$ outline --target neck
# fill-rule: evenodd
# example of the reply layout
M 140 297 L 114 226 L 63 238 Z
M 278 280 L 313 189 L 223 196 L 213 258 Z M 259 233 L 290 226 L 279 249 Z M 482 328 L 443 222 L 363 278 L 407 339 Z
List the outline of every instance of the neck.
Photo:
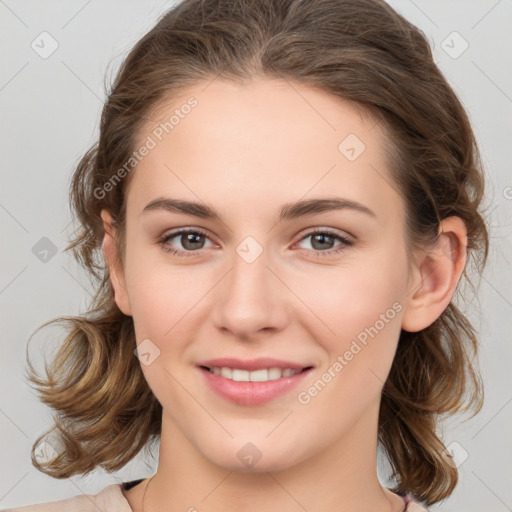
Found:
M 356 510 L 365 511 L 399 512 L 404 509 L 402 499 L 382 487 L 378 479 L 376 470 L 378 405 L 344 437 L 292 467 L 276 471 L 263 469 L 244 472 L 230 470 L 214 464 L 195 448 L 167 414 L 163 413 L 158 470 L 151 481 L 144 505 L 144 512 L 152 512 L 158 510 L 186 510 L 192 512 L 206 508 L 212 512 L 225 512 L 227 504 L 231 510 L 242 509 L 246 512 L 289 512 L 303 510 L 318 512 L 330 509 L 345 512 Z

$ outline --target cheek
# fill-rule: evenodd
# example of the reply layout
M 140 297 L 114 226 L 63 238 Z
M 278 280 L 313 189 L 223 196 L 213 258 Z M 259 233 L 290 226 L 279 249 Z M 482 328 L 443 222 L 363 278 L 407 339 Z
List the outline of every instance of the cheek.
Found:
M 135 242 L 127 245 L 127 256 L 125 270 L 125 279 L 137 340 L 140 344 L 143 338 L 149 338 L 153 340 L 159 345 L 159 341 L 167 330 L 172 327 L 174 321 L 173 317 L 176 310 L 177 294 L 177 285 L 172 286 L 169 274 L 158 267 L 152 259 L 149 251 L 145 251 Z
M 335 336 L 329 333 L 315 337 L 317 343 L 321 345 L 327 357 L 316 379 L 307 384 L 311 387 L 301 389 L 300 404 L 311 400 L 314 411 L 343 411 L 342 415 L 336 416 L 331 425 L 334 430 L 347 428 L 361 417 L 370 404 L 380 401 L 382 389 L 391 368 L 401 330 L 401 314 L 402 306 L 399 300 L 393 301 L 393 293 L 385 293 L 381 290 L 377 295 L 372 287 L 359 286 L 357 294 L 341 292 L 336 297 L 338 303 L 345 306 L 334 308 L 327 303 L 325 308 L 319 310 L 324 312 L 324 321 L 330 325 L 335 332 Z M 321 332 L 317 326 L 313 334 Z
M 338 267 L 318 267 L 312 271 L 310 267 L 302 273 L 288 275 L 289 282 L 294 282 L 293 288 L 307 309 L 302 317 L 310 319 L 309 326 L 319 332 L 320 326 L 325 334 L 321 336 L 325 340 L 330 338 L 341 349 L 343 343 L 355 337 L 367 327 L 374 325 L 384 315 L 388 313 L 386 319 L 394 318 L 404 298 L 405 283 L 405 260 L 398 249 L 391 254 L 381 251 L 372 255 L 359 258 L 357 256 L 341 263 Z
M 332 382 L 327 385 L 332 391 L 325 394 L 326 406 L 331 399 L 352 407 L 359 401 L 361 405 L 378 396 L 390 370 L 401 330 L 401 322 L 406 281 L 406 253 L 397 247 L 348 261 L 333 272 L 333 268 L 323 269 L 324 276 L 319 275 L 313 280 L 303 278 L 300 293 L 308 307 L 315 315 L 308 312 L 303 316 L 303 324 L 322 347 L 328 359 L 325 363 L 326 375 L 320 380 Z M 312 282 L 328 283 L 322 287 L 311 287 Z
M 152 360 L 150 364 L 141 366 L 147 383 L 161 404 L 173 409 L 173 404 L 178 403 L 185 408 L 189 403 L 189 399 L 178 384 L 181 380 L 178 367 L 183 363 L 187 363 L 187 347 L 197 327 L 197 305 L 207 291 L 207 287 L 194 286 L 195 282 L 205 284 L 204 280 L 191 278 L 190 269 L 163 264 L 162 257 L 157 263 L 156 258 L 152 260 L 135 251 L 126 266 L 126 279 L 137 343 L 142 343 L 148 338 L 153 344 L 147 344 Z
M 200 305 L 218 277 L 205 267 L 201 269 L 183 265 L 168 264 L 162 255 L 158 254 L 156 250 L 148 251 L 134 249 L 131 260 L 127 260 L 125 273 L 128 292 L 137 339 L 140 343 L 143 338 L 150 338 L 163 350 L 168 351 L 171 339 L 173 351 L 179 350 L 180 344 L 179 340 L 188 338 L 192 329 L 197 328 L 197 320 L 196 316 L 201 309 Z

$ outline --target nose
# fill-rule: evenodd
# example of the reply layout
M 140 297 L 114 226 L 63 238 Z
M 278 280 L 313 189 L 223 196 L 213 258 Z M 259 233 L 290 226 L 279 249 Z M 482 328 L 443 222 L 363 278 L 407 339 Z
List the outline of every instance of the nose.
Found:
M 282 330 L 289 320 L 289 313 L 291 309 L 289 302 L 291 293 L 279 276 L 279 272 L 270 266 L 276 267 L 269 260 L 264 250 L 253 262 L 236 253 L 232 259 L 232 268 L 217 286 L 216 295 L 214 302 L 214 322 L 217 328 L 229 334 L 238 339 L 245 340 L 255 339 L 263 333 Z

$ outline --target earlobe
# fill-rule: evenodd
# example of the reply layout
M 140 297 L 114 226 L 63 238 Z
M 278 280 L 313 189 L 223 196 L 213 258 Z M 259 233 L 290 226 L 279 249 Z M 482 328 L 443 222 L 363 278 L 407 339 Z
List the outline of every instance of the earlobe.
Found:
M 411 332 L 417 332 L 431 325 L 443 312 L 449 304 L 455 292 L 457 284 L 464 269 L 466 261 L 467 233 L 464 222 L 458 217 L 450 217 L 443 220 L 440 225 L 438 242 L 434 248 L 426 250 L 422 255 L 420 260 L 416 262 L 414 277 L 405 302 L 404 313 L 402 319 L 402 329 Z
M 127 292 L 123 268 L 118 258 L 115 240 L 115 231 L 112 225 L 112 221 L 110 213 L 106 210 L 101 210 L 101 216 L 105 232 L 102 243 L 102 248 L 109 270 L 110 279 L 114 292 L 115 301 L 121 311 L 126 315 L 131 316 L 131 309 Z

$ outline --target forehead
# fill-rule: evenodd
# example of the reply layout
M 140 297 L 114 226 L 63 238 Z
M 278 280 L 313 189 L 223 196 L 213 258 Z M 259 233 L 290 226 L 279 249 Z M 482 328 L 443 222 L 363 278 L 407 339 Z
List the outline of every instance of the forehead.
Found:
M 281 80 L 258 80 L 242 85 L 216 79 L 209 83 L 198 83 L 171 100 L 162 103 L 151 114 L 151 120 L 139 131 L 137 146 L 151 139 L 153 147 L 136 167 L 128 195 L 128 208 L 141 211 L 146 203 L 158 196 L 184 197 L 195 200 L 204 196 L 208 203 L 221 205 L 227 201 L 232 205 L 246 206 L 246 215 L 254 203 L 264 204 L 270 208 L 275 201 L 279 205 L 305 197 L 347 192 L 353 199 L 370 201 L 387 196 L 387 200 L 400 200 L 388 172 L 384 149 L 385 141 L 382 128 L 368 113 L 354 104 L 320 89 Z
M 232 140 L 255 149 L 255 138 L 267 137 L 269 151 L 287 141 L 294 147 L 299 139 L 307 143 L 305 150 L 323 138 L 325 144 L 337 147 L 340 137 L 349 129 L 362 135 L 376 124 L 367 110 L 355 103 L 333 95 L 321 89 L 289 81 L 273 79 L 257 79 L 242 85 L 218 79 L 209 82 L 200 82 L 188 88 L 178 96 L 160 101 L 150 114 L 150 119 L 139 132 L 139 144 L 147 134 L 152 133 L 159 143 L 162 138 L 177 140 L 177 136 L 182 138 L 181 142 L 194 143 L 194 138 L 199 137 L 204 141 L 218 143 L 219 139 Z M 276 141 L 275 135 L 282 127 L 287 129 Z

